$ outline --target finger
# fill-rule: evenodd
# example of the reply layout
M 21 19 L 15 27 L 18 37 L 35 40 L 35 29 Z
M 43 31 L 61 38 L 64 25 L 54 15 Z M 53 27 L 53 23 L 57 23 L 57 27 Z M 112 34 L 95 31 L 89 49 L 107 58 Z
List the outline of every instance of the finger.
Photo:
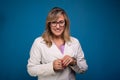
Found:
M 67 66 L 70 62 L 70 59 L 69 59 L 65 60 L 65 62 L 63 64 L 63 66 Z
M 65 65 L 66 66 L 68 66 L 71 62 L 73 60 L 69 60 Z
M 55 61 L 55 63 L 56 65 L 61 64 L 61 59 L 60 61 L 59 59 Z
M 56 62 L 61 63 L 62 63 L 62 60 L 60 59 Z
M 66 63 L 67 60 L 67 62 L 72 58 L 69 57 L 67 57 L 63 59 L 63 63 Z
M 56 68 L 57 66 L 57 70 L 63 70 L 63 69 L 62 65 L 57 65 Z
M 58 66 L 62 66 L 62 63 L 60 62 L 57 63 Z
M 57 63 L 57 65 L 62 67 L 62 61 L 60 59 Z
M 70 62 L 70 58 L 69 61 L 68 59 L 64 65 L 67 66 L 68 66 Z
M 63 63 L 65 63 L 69 58 L 70 57 L 67 57 L 63 58 Z

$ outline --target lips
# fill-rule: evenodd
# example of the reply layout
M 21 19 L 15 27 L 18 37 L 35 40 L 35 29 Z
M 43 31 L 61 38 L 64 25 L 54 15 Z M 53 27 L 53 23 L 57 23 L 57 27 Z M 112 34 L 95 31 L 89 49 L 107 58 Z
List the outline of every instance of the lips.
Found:
M 53 34 L 57 36 L 60 36 L 62 33 L 64 29 L 57 28 L 53 28 L 51 29 Z
M 59 29 L 54 30 L 57 32 L 61 32 L 63 30 Z

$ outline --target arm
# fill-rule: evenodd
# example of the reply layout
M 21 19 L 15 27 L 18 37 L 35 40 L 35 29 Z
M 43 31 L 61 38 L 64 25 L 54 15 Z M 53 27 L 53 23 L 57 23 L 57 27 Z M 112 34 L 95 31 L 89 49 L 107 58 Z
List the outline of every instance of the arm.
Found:
M 77 45 L 75 49 L 77 50 L 75 50 L 76 52 L 75 58 L 76 60 L 76 65 L 72 66 L 70 66 L 74 71 L 78 73 L 82 73 L 86 71 L 88 68 L 88 66 L 84 57 L 84 54 L 80 45 L 78 41 L 77 44 Z
M 30 51 L 30 57 L 28 61 L 27 67 L 28 73 L 32 76 L 39 76 L 37 75 L 42 76 L 46 76 L 50 75 L 55 74 L 53 68 L 53 62 L 51 62 L 46 64 L 42 64 L 42 58 L 41 53 L 41 49 L 39 45 L 40 45 L 38 41 L 36 39 L 35 42 L 34 42 Z

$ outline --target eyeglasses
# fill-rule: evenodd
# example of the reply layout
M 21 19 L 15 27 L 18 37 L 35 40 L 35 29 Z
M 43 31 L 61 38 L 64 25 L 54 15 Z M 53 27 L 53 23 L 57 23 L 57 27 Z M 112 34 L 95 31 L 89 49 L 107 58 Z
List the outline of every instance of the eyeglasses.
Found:
M 58 23 L 60 27 L 63 27 L 65 25 L 65 21 L 63 20 L 59 21 L 60 22 L 55 21 L 51 22 L 51 26 L 56 27 Z

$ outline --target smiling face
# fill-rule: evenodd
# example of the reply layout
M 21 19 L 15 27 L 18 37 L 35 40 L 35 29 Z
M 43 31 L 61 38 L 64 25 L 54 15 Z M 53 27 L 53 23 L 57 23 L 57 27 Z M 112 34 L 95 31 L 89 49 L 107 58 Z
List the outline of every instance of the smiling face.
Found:
M 69 19 L 65 11 L 62 9 L 58 7 L 55 7 L 51 10 L 50 11 L 48 14 L 48 15 L 46 19 L 46 26 L 45 31 L 42 36 L 44 39 L 44 40 L 49 47 L 52 45 L 52 41 L 50 41 L 54 38 L 58 38 L 56 39 L 61 38 L 65 41 L 65 42 L 70 41 L 70 37 L 69 28 L 70 24 Z
M 63 14 L 59 15 L 57 20 L 50 23 L 50 29 L 53 35 L 53 37 L 62 37 L 62 33 L 64 32 L 65 26 L 65 20 L 63 15 L 61 15 Z

